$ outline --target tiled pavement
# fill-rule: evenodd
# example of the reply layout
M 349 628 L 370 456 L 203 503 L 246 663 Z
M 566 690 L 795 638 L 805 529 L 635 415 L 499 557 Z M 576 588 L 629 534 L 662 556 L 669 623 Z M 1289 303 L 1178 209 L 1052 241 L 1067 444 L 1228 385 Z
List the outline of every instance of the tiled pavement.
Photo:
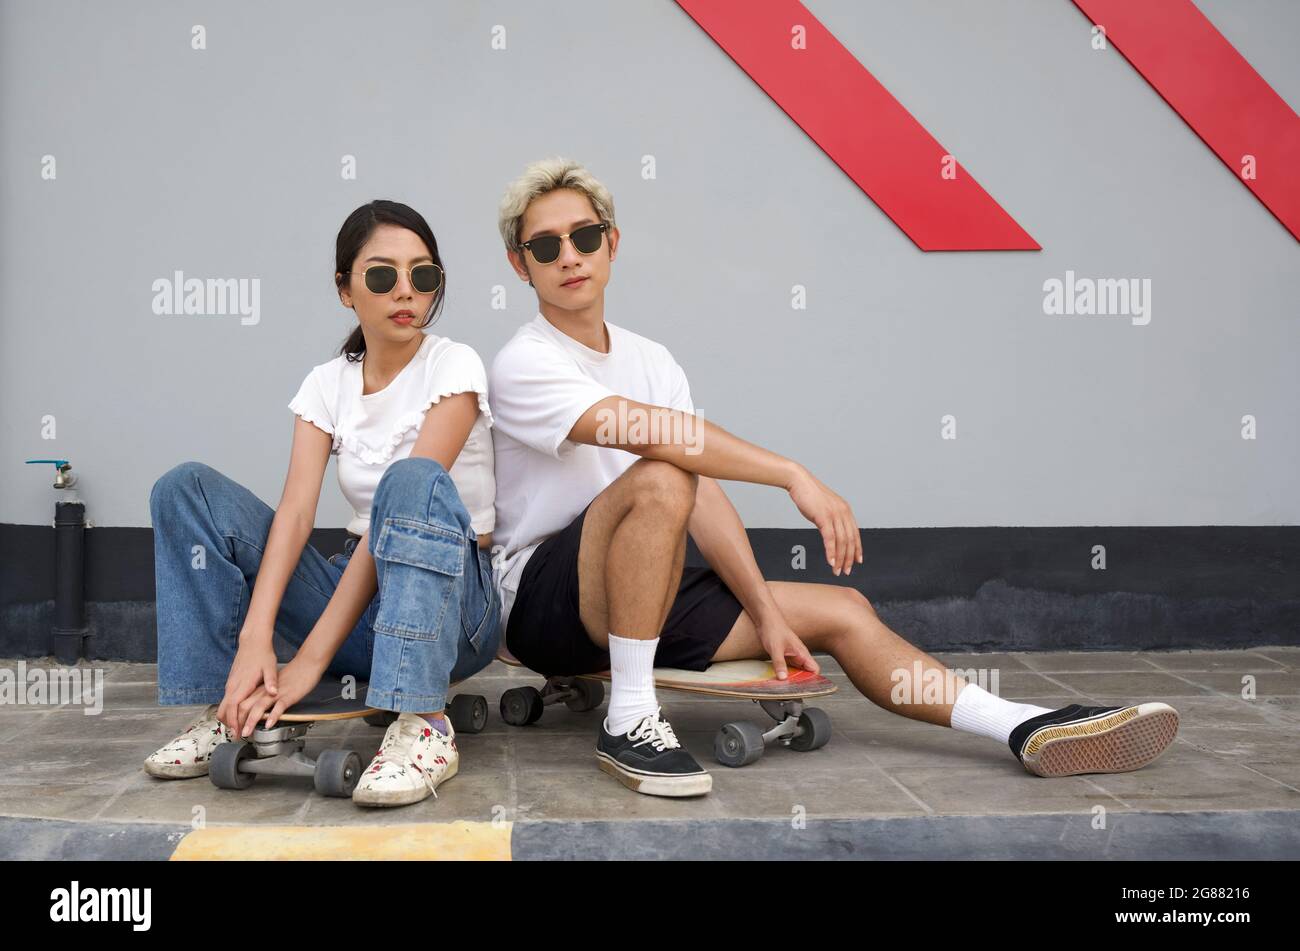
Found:
M 1300 647 L 1225 652 L 1134 652 L 935 655 L 952 667 L 997 671 L 1001 696 L 1049 707 L 1162 699 L 1176 707 L 1182 719 L 1176 742 L 1154 763 L 1138 772 L 1046 779 L 1032 776 L 997 742 L 898 717 L 865 701 L 828 657 L 822 665 L 841 690 L 816 704 L 830 713 L 836 731 L 829 746 L 808 754 L 775 748 L 744 769 L 728 769 L 712 760 L 712 735 L 728 719 L 766 719 L 755 705 L 665 692 L 660 696 L 680 738 L 714 776 L 714 792 L 700 800 L 667 800 L 632 794 L 596 768 L 593 755 L 596 714 L 549 706 L 541 722 L 523 729 L 505 726 L 496 709 L 503 689 L 540 680 L 528 672 L 495 663 L 459 689 L 487 696 L 492 716 L 483 733 L 460 736 L 461 772 L 423 804 L 374 812 L 315 794 L 308 780 L 261 776 L 247 791 L 218 790 L 206 778 L 166 782 L 144 775 L 141 760 L 177 733 L 199 708 L 158 707 L 154 666 L 105 662 L 102 712 L 88 717 L 80 705 L 0 704 L 0 857 L 166 855 L 190 830 L 256 826 L 372 828 L 368 841 L 382 842 L 385 828 L 462 820 L 507 833 L 516 857 L 723 854 L 879 857 L 1252 857 L 1300 857 Z M 368 762 L 383 733 L 358 719 L 315 726 L 307 752 L 334 745 L 355 749 Z M 47 658 L 22 661 L 29 668 L 54 664 Z M 0 669 L 17 669 L 18 660 L 0 660 Z M 1253 683 L 1254 699 L 1243 698 L 1243 684 Z

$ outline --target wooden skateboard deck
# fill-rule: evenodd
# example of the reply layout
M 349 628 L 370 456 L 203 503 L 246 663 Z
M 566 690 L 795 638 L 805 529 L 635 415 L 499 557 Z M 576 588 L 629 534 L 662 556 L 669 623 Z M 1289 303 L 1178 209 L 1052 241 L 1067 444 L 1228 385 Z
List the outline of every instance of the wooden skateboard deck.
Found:
M 354 688 L 354 698 L 345 698 L 343 681 L 325 676 L 312 691 L 282 714 L 278 721 L 287 723 L 341 720 L 391 712 L 367 706 L 363 700 L 368 686 L 367 682 L 356 681 Z M 449 684 L 449 689 L 462 682 L 458 681 Z
M 329 677 L 323 679 L 309 694 L 287 709 L 279 718 L 280 722 L 303 722 L 350 719 L 385 712 L 366 705 L 363 700 L 368 686 L 366 682 L 356 682 L 353 688 L 354 698 L 345 698 L 343 682 Z
M 826 696 L 839 689 L 829 679 L 799 668 L 789 667 L 787 680 L 778 679 L 770 660 L 739 660 L 714 663 L 703 672 L 668 668 L 654 668 L 655 687 L 699 694 L 754 700 L 798 700 Z M 502 647 L 497 658 L 510 666 L 523 667 L 522 663 Z M 610 671 L 578 675 L 580 679 L 610 682 Z

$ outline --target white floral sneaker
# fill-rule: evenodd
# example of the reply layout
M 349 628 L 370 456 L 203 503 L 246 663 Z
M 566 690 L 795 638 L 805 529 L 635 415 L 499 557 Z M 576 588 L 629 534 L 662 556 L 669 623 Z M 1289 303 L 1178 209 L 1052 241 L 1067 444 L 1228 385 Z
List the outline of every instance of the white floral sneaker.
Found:
M 211 704 L 190 725 L 184 732 L 148 757 L 143 764 L 145 772 L 156 777 L 168 779 L 191 778 L 208 774 L 212 752 L 219 745 L 234 739 L 234 733 L 216 718 L 217 704 Z
M 450 719 L 445 719 L 449 733 L 445 736 L 428 724 L 423 717 L 413 713 L 402 713 L 388 728 L 379 751 L 363 774 L 352 795 L 354 803 L 367 806 L 394 806 L 414 803 L 436 794 L 435 789 L 441 783 L 455 775 L 458 769 L 459 755 Z

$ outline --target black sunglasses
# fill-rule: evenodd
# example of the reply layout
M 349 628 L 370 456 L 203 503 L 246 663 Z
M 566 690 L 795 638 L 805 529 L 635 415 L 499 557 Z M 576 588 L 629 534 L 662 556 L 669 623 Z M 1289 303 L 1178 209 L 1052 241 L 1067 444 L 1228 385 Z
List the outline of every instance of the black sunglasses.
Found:
M 539 236 L 522 243 L 522 247 L 527 248 L 538 264 L 549 264 L 556 260 L 560 254 L 563 238 L 568 237 L 577 251 L 587 256 L 599 249 L 602 243 L 602 237 L 608 226 L 604 223 L 596 223 L 581 227 L 568 234 Z
M 396 286 L 399 270 L 409 272 L 412 288 L 417 292 L 423 294 L 434 293 L 441 284 L 443 275 L 442 269 L 438 265 L 429 263 L 417 265 L 409 269 L 383 264 L 369 266 L 362 271 L 365 286 L 374 294 L 386 294 Z

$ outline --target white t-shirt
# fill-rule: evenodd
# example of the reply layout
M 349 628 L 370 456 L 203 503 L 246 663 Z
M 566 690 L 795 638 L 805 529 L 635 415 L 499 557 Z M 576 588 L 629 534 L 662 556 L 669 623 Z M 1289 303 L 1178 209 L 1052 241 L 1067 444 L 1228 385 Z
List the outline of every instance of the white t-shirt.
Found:
M 497 488 L 497 525 L 493 543 L 502 547 L 494 568 L 494 580 L 501 593 L 503 633 L 524 566 L 538 544 L 570 523 L 602 491 L 639 457 L 623 449 L 575 443 L 566 437 L 585 410 L 610 395 L 694 413 L 687 377 L 665 346 L 608 322 L 609 353 L 593 350 L 560 331 L 540 314 L 522 326 L 496 355 L 489 373 Z
M 363 360 L 351 363 L 344 354 L 313 368 L 288 406 L 294 413 L 333 436 L 331 454 L 336 455 L 339 485 L 354 514 L 346 529 L 359 537 L 369 526 L 371 504 L 382 475 L 392 461 L 410 456 L 427 409 L 445 396 L 470 391 L 476 392 L 479 412 L 465 444 L 449 471 L 477 535 L 493 532 L 495 485 L 492 438 L 489 429 L 492 423 L 484 363 L 470 346 L 428 333 L 414 356 L 383 390 L 363 395 Z

